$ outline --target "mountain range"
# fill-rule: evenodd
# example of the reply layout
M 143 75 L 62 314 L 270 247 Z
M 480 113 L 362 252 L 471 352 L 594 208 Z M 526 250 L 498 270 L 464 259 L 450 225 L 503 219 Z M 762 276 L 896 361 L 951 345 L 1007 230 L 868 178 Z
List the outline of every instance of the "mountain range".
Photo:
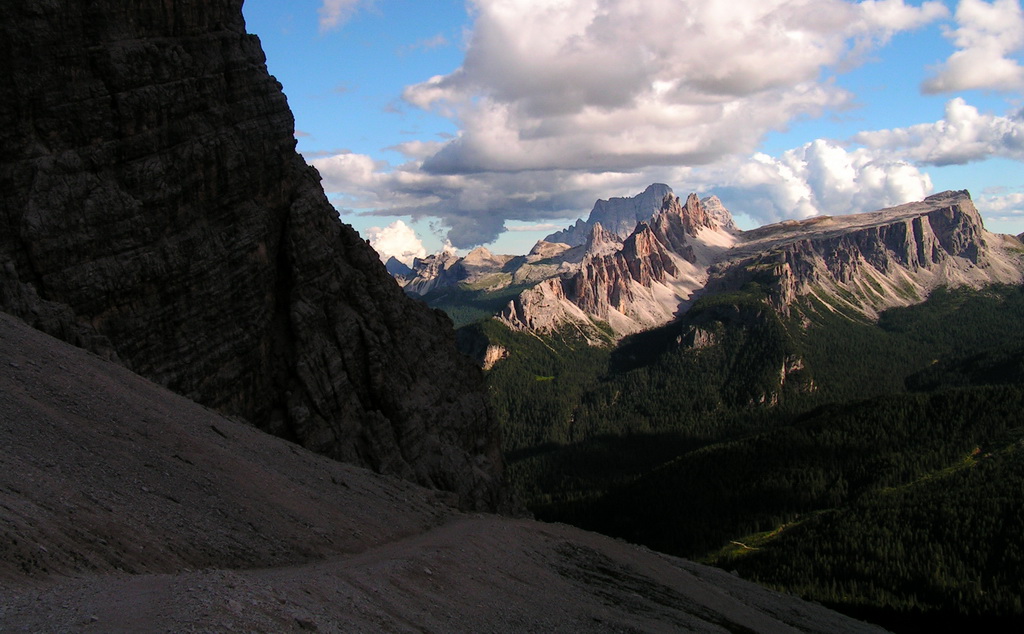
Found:
M 462 349 L 482 364 L 503 431 L 510 482 L 530 510 L 543 519 L 569 523 L 731 570 L 903 632 L 958 626 L 1016 632 L 1024 621 L 1024 557 L 1011 538 L 1024 529 L 1024 432 L 1019 415 L 1024 401 L 1019 333 L 1024 325 L 1024 245 L 1018 237 L 988 232 L 967 191 L 950 191 L 872 213 L 793 220 L 739 232 L 693 194 L 684 201 L 667 193 L 660 208 L 623 238 L 591 222 L 588 239 L 577 247 L 540 241 L 530 254 L 427 292 L 423 299 L 454 316 Z M 459 261 L 449 254 L 448 270 L 459 271 Z
M 836 311 L 873 318 L 887 308 L 917 304 L 936 287 L 1020 282 L 1021 278 L 1019 259 L 1020 239 L 987 232 L 967 191 L 939 193 L 921 201 L 870 213 L 788 221 L 743 232 L 736 227 L 728 210 L 714 196 L 701 200 L 693 193 L 683 202 L 665 185 L 654 184 L 635 197 L 598 201 L 588 219 L 538 242 L 527 256 L 496 256 L 481 247 L 460 258 L 449 252 L 414 261 L 411 272 L 397 276 L 408 293 L 434 304 L 456 287 L 500 295 L 516 288 L 515 296 L 494 314 L 510 328 L 548 333 L 569 325 L 597 343 L 608 339 L 601 336 L 610 329 L 613 340 L 672 321 L 704 294 L 736 291 L 755 278 L 771 278 L 773 307 L 785 313 L 796 298 L 812 295 Z
M 497 422 L 482 372 L 457 352 L 451 321 L 405 296 L 365 241 L 339 219 L 318 184 L 318 174 L 295 153 L 294 123 L 279 83 L 268 74 L 259 40 L 246 32 L 239 0 L 137 2 L 55 0 L 41 3 L 4 3 L 0 9 L 0 66 L 6 82 L 0 104 L 0 424 L 0 628 L 18 631 L 573 631 L 682 630 L 866 632 L 877 628 L 713 569 L 574 528 L 514 518 Z M 482 275 L 503 260 L 480 252 L 460 265 L 467 276 Z

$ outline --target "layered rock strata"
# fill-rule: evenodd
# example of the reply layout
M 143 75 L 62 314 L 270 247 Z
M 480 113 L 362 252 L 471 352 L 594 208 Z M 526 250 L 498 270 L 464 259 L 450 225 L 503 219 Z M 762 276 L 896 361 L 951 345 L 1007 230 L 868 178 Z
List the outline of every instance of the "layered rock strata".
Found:
M 448 318 L 406 298 L 365 241 L 340 221 L 323 194 L 317 173 L 294 151 L 294 123 L 280 85 L 268 73 L 257 37 L 246 34 L 239 0 L 181 0 L 173 3 L 53 2 L 5 4 L 0 12 L 0 64 L 6 84 L 0 103 L 0 192 L 0 308 L 47 332 L 121 362 L 133 370 L 205 405 L 249 421 L 327 455 L 458 493 L 465 507 L 493 508 L 499 503 L 501 460 L 496 427 L 488 411 L 479 371 L 456 354 Z
M 424 295 L 437 288 L 453 286 L 466 279 L 468 273 L 461 264 L 462 258 L 450 251 L 443 251 L 423 258 L 415 258 L 410 272 L 400 282 L 404 284 L 405 291 L 411 295 Z
M 739 288 L 754 279 L 768 286 L 772 306 L 785 313 L 797 298 L 813 296 L 832 309 L 860 314 L 872 318 L 884 309 L 918 303 L 938 286 L 980 286 L 992 283 L 1018 283 L 1022 277 L 1021 258 L 1013 251 L 1020 243 L 1012 237 L 993 234 L 983 228 L 982 220 L 966 191 L 948 191 L 928 197 L 924 200 L 870 213 L 836 217 L 818 217 L 799 222 L 791 221 L 744 233 L 744 238 L 712 272 L 706 293 Z
M 667 193 L 656 213 L 636 225 L 632 233 L 621 243 L 599 223 L 592 224 L 582 262 L 573 272 L 549 279 L 524 292 L 499 313 L 498 318 L 514 329 L 551 331 L 570 323 L 584 329 L 595 319 L 609 324 L 618 336 L 662 324 L 672 319 L 678 309 L 707 279 L 707 266 L 736 240 L 733 232 L 722 228 L 708 212 L 695 194 L 690 194 L 684 203 L 675 194 Z M 723 217 L 731 226 L 731 217 L 722 207 Z
M 1022 278 L 1021 244 L 1017 238 L 988 233 L 967 191 L 950 191 L 920 201 L 870 213 L 784 222 L 745 232 L 736 231 L 730 215 L 713 196 L 701 201 L 691 193 L 684 205 L 673 195 L 667 196 L 660 212 L 638 225 L 618 250 L 586 254 L 579 267 L 524 292 L 497 317 L 514 329 L 552 331 L 568 324 L 578 326 L 590 320 L 606 321 L 617 335 L 667 323 L 697 295 L 739 290 L 754 281 L 767 288 L 772 307 L 787 315 L 796 299 L 813 297 L 829 309 L 860 318 L 874 318 L 884 309 L 921 302 L 935 287 L 1019 282 Z M 604 232 L 599 223 L 591 231 Z

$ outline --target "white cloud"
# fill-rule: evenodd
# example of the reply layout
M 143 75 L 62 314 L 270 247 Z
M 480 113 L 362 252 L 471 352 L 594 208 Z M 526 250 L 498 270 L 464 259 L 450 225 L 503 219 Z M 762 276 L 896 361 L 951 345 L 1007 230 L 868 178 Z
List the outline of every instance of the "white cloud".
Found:
M 946 33 L 958 48 L 937 70 L 937 74 L 923 83 L 922 88 L 926 93 L 937 93 L 976 89 L 1004 91 L 1018 91 L 1024 88 L 1024 66 L 1013 56 L 1024 48 L 1024 17 L 1019 0 L 995 0 L 991 4 L 980 0 L 961 0 L 954 15 L 959 27 Z
M 975 198 L 976 207 L 988 218 L 998 221 L 1020 221 L 1024 216 L 1024 193 L 1016 192 L 998 192 L 986 191 L 979 197 Z
M 323 177 L 329 181 L 332 187 L 327 191 L 344 191 L 363 189 L 373 186 L 379 182 L 381 178 L 380 170 L 386 167 L 385 163 L 376 160 L 366 155 L 347 152 L 312 160 L 312 165 L 318 169 Z
M 760 223 L 776 222 L 788 218 L 804 218 L 819 214 L 836 215 L 871 211 L 923 198 L 931 193 L 933 186 L 929 176 L 905 161 L 895 160 L 863 148 L 849 151 L 832 142 L 820 139 L 783 153 L 779 158 L 756 153 L 751 159 L 728 161 L 709 170 L 691 173 L 691 182 L 698 182 L 700 189 L 716 193 L 731 210 L 745 215 Z
M 745 159 L 729 158 L 704 167 L 666 167 L 633 172 L 587 172 L 567 170 L 550 170 L 443 175 L 424 173 L 414 162 L 367 178 L 361 169 L 336 169 L 323 171 L 327 191 L 346 191 L 353 206 L 383 215 L 439 218 L 448 231 L 447 236 L 456 248 L 468 248 L 493 241 L 504 231 L 518 228 L 505 226 L 505 219 L 538 223 L 553 231 L 565 226 L 546 222 L 561 217 L 568 224 L 587 213 L 597 198 L 636 195 L 652 182 L 665 182 L 684 193 L 717 194 L 731 210 L 761 223 L 826 214 L 832 215 L 868 211 L 923 198 L 933 190 L 929 176 L 907 162 L 867 148 L 848 150 L 830 141 L 817 140 L 774 157 L 759 153 Z M 358 160 L 344 154 L 343 165 L 371 165 L 369 156 Z M 332 159 L 314 161 L 317 168 Z
M 411 44 L 406 45 L 399 48 L 398 53 L 402 55 L 408 54 L 417 50 L 423 50 L 427 51 L 438 48 L 448 46 L 449 42 L 446 36 L 442 33 L 438 33 L 432 37 L 420 40 Z
M 455 247 L 466 248 L 493 241 L 511 220 L 536 223 L 584 215 L 597 198 L 634 195 L 655 180 L 712 194 L 720 186 L 731 188 L 737 210 L 763 221 L 825 213 L 864 211 L 907 200 L 931 189 L 931 182 L 912 165 L 870 148 L 851 151 L 821 140 L 777 157 L 751 156 L 767 131 L 783 128 L 795 118 L 816 116 L 851 104 L 852 96 L 822 78 L 824 71 L 851 63 L 899 31 L 918 27 L 949 14 L 942 2 L 928 1 L 915 6 L 902 0 L 737 0 L 731 3 L 690 0 L 471 0 L 475 20 L 461 68 L 405 89 L 405 102 L 456 119 L 461 132 L 445 143 L 409 142 L 395 147 L 409 162 L 393 167 L 364 155 L 344 154 L 314 160 L 328 192 L 343 192 L 345 206 L 381 215 L 439 218 Z
M 411 140 L 385 149 L 398 151 L 407 158 L 412 159 L 424 159 L 435 154 L 443 148 L 444 143 L 437 141 L 429 141 Z
M 934 123 L 925 123 L 897 129 L 863 132 L 855 136 L 853 141 L 878 150 L 896 151 L 910 159 L 923 164 L 936 165 L 962 164 L 994 157 L 999 157 L 1024 160 L 1024 111 L 1007 116 L 980 113 L 977 109 L 958 97 L 949 101 L 946 105 L 944 118 Z
M 570 221 L 585 213 L 597 198 L 634 195 L 652 182 L 666 182 L 681 190 L 718 194 L 732 210 L 761 223 L 821 214 L 841 214 L 868 211 L 923 198 L 933 191 L 932 181 L 918 166 L 960 163 L 998 157 L 1024 161 L 1024 111 L 1005 116 L 984 114 L 958 97 L 947 102 L 943 120 L 897 129 L 861 132 L 849 140 L 854 147 L 821 138 L 773 157 L 765 154 L 733 155 L 703 166 L 667 166 L 633 170 L 594 171 L 565 169 L 478 172 L 447 174 L 424 171 L 419 160 L 393 168 L 362 155 L 348 153 L 313 161 L 322 172 L 327 191 L 345 191 L 355 208 L 378 210 L 377 214 L 440 218 L 455 246 L 465 248 L 492 241 L 506 228 L 505 221 L 546 222 L 560 217 Z M 1019 195 L 990 194 L 979 200 L 979 208 L 996 217 L 1020 217 Z M 409 155 L 423 158 L 428 152 L 409 148 Z
M 383 216 L 410 216 L 414 218 L 438 218 L 447 231 L 447 236 L 456 248 L 467 248 L 494 241 L 505 229 L 505 219 L 529 222 L 547 221 L 556 218 L 574 219 L 590 207 L 597 198 L 612 195 L 633 195 L 649 184 L 650 172 L 588 172 L 561 170 L 459 174 L 432 174 L 421 170 L 419 161 L 393 167 L 364 155 L 344 153 L 337 155 L 313 159 L 310 163 L 320 171 L 324 188 L 328 193 L 342 193 L 341 203 L 351 209 Z
M 396 220 L 384 228 L 372 227 L 366 231 L 367 238 L 382 260 L 386 262 L 389 258 L 394 257 L 407 265 L 411 265 L 414 258 L 424 258 L 427 254 L 424 245 L 413 229 L 400 220 Z
M 354 13 L 358 9 L 360 4 L 369 4 L 374 0 L 323 0 L 322 4 L 318 10 L 320 32 L 324 33 L 339 27 L 347 21 Z
M 878 34 L 883 38 L 887 38 L 896 32 L 903 30 L 914 29 L 948 15 L 948 9 L 940 2 L 926 2 L 918 7 L 905 4 L 902 0 L 865 0 L 856 7 L 861 13 L 859 28 L 865 32 Z
M 920 26 L 947 12 L 939 1 L 913 7 L 900 0 L 881 0 L 856 3 L 833 0 L 738 0 L 729 4 L 690 0 L 615 2 L 596 0 L 474 0 L 476 21 L 462 68 L 407 88 L 403 97 L 412 104 L 458 118 L 463 133 L 423 165 L 428 172 L 449 173 L 535 169 L 634 169 L 647 166 L 709 163 L 731 153 L 751 153 L 766 131 L 780 128 L 799 115 L 813 116 L 848 103 L 850 95 L 819 79 L 822 69 L 844 62 L 851 52 L 885 40 L 899 30 Z

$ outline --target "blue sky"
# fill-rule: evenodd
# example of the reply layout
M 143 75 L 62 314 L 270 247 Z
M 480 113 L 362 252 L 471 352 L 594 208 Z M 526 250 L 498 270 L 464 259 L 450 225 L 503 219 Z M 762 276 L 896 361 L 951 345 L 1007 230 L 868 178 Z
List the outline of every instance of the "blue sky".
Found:
M 542 236 L 587 214 L 597 198 L 634 195 L 652 182 L 666 182 L 679 193 L 717 194 L 746 228 L 787 218 L 868 211 L 948 189 L 969 189 L 990 230 L 1024 233 L 1024 21 L 1019 0 L 910 1 L 906 0 L 733 0 L 729 3 L 692 0 L 245 0 L 247 29 L 261 38 L 271 72 L 281 81 L 295 116 L 299 151 L 322 172 L 325 190 L 343 218 L 386 253 L 406 257 L 438 250 L 446 240 L 461 249 L 483 244 L 498 252 L 523 253 Z

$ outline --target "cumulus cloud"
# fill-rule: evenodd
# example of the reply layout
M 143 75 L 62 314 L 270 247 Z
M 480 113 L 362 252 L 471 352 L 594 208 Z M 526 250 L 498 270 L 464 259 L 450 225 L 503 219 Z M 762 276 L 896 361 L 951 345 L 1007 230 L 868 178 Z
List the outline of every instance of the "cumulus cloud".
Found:
M 348 152 L 341 153 L 314 159 L 312 163 L 326 180 L 330 186 L 329 191 L 338 191 L 357 190 L 371 188 L 383 178 L 380 171 L 387 166 L 385 162 L 375 160 L 367 155 Z
M 526 232 L 549 231 L 556 231 L 564 229 L 564 225 L 552 223 L 541 223 L 540 224 L 513 226 L 507 227 L 507 230 L 513 232 Z
M 357 208 L 376 210 L 374 214 L 440 218 L 453 245 L 463 249 L 494 241 L 503 231 L 517 228 L 504 226 L 506 219 L 533 222 L 564 218 L 568 223 L 586 214 L 597 198 L 636 195 L 652 182 L 667 182 L 682 193 L 717 194 L 730 209 L 760 224 L 821 214 L 833 215 L 868 211 L 923 198 L 934 189 L 928 175 L 906 161 L 890 156 L 888 152 L 861 148 L 849 150 L 831 141 L 817 140 L 774 157 L 759 153 L 745 158 L 733 157 L 702 167 L 666 167 L 633 172 L 586 172 L 562 170 L 444 175 L 424 173 L 411 163 L 367 179 L 361 169 L 324 172 L 327 190 L 346 190 Z M 347 158 L 345 164 L 369 164 L 373 161 Z M 545 229 L 555 230 L 565 226 L 544 222 Z M 354 174 L 348 182 L 335 179 Z
M 1024 17 L 1019 0 L 995 0 L 991 3 L 980 0 L 961 0 L 954 16 L 959 27 L 947 31 L 946 36 L 953 41 L 957 49 L 937 70 L 936 75 L 923 82 L 922 89 L 928 94 L 974 89 L 982 89 L 1002 91 L 1017 91 L 1024 88 L 1024 66 L 1013 56 L 1024 48 Z
M 411 266 L 414 258 L 424 258 L 427 254 L 424 245 L 413 229 L 399 219 L 383 228 L 371 227 L 366 231 L 367 237 L 371 245 L 378 253 L 383 262 L 393 257 L 406 264 Z
M 589 172 L 561 170 L 459 174 L 433 174 L 421 170 L 417 161 L 391 167 L 365 155 L 345 153 L 334 156 L 315 158 L 310 163 L 320 171 L 326 192 L 343 192 L 340 203 L 351 210 L 383 216 L 410 216 L 414 218 L 437 218 L 456 248 L 469 248 L 494 241 L 505 229 L 505 220 L 533 222 L 562 218 L 573 220 L 591 207 L 597 198 L 612 195 L 633 195 L 660 177 L 650 172 Z
M 851 153 L 833 144 L 801 148 L 790 158 L 750 157 L 768 131 L 783 128 L 795 118 L 815 116 L 850 105 L 853 97 L 822 77 L 826 70 L 849 64 L 896 33 L 921 26 L 949 14 L 942 2 L 928 1 L 916 5 L 900 0 L 737 0 L 729 4 L 690 0 L 470 0 L 474 22 L 461 68 L 405 88 L 404 102 L 454 119 L 461 132 L 444 143 L 410 142 L 398 146 L 408 163 L 390 166 L 351 152 L 314 160 L 328 191 L 345 193 L 341 204 L 366 213 L 439 218 L 455 247 L 466 248 L 493 241 L 511 220 L 535 223 L 584 215 L 597 198 L 634 195 L 655 180 L 683 188 L 728 183 L 738 192 L 745 186 L 734 170 L 742 172 L 759 195 L 758 218 L 840 212 L 892 199 L 903 185 L 921 176 L 913 166 L 877 156 L 867 149 Z M 858 199 L 857 186 L 870 193 Z
M 868 211 L 923 198 L 932 192 L 933 184 L 921 166 L 963 163 L 995 157 L 1024 160 L 1024 111 L 1002 116 L 982 113 L 959 97 L 947 102 L 942 120 L 902 128 L 859 133 L 845 143 L 819 139 L 773 157 L 762 153 L 729 156 L 705 166 L 666 166 L 635 170 L 586 170 L 560 169 L 446 174 L 424 171 L 418 159 L 394 168 L 363 155 L 346 153 L 313 161 L 322 172 L 327 191 L 346 191 L 352 206 L 386 215 L 441 218 L 455 247 L 466 248 L 492 241 L 506 228 L 505 221 L 546 222 L 559 217 L 571 221 L 587 212 L 597 198 L 635 195 L 651 182 L 668 182 L 678 189 L 718 194 L 729 207 L 759 223 L 824 214 L 832 215 Z M 979 208 L 1002 217 L 1019 216 L 1018 195 L 992 195 L 980 200 Z M 409 157 L 429 157 L 428 149 L 412 146 L 406 151 Z
M 849 95 L 819 78 L 823 69 L 843 62 L 852 51 L 885 40 L 897 31 L 917 27 L 946 13 L 941 2 L 926 2 L 916 7 L 899 0 L 881 0 L 855 3 L 838 0 L 738 0 L 727 5 L 696 0 L 668 0 L 639 3 L 590 0 L 475 0 L 476 20 L 463 65 L 454 72 L 407 88 L 403 96 L 409 103 L 458 118 L 463 133 L 423 164 L 424 170 L 442 174 L 533 169 L 632 169 L 655 165 L 706 164 L 734 152 L 750 153 L 767 130 L 780 128 L 799 115 L 814 115 L 849 102 Z
M 996 157 L 1024 160 L 1024 111 L 1005 116 L 981 113 L 959 96 L 946 103 L 944 118 L 934 123 L 924 123 L 903 128 L 859 133 L 853 141 L 874 149 L 896 151 L 919 163 L 936 166 L 966 163 Z
M 999 221 L 1018 221 L 1024 218 L 1024 193 L 1018 192 L 994 191 L 986 191 L 974 200 L 978 209 L 989 218 Z
M 369 4 L 374 0 L 323 0 L 318 12 L 319 20 L 319 29 L 322 34 L 339 27 L 349 19 L 361 4 Z
M 832 142 L 819 139 L 774 157 L 759 153 L 748 159 L 727 162 L 712 169 L 691 174 L 691 180 L 700 183 L 703 189 L 715 192 L 731 209 L 741 212 L 760 223 L 774 222 L 789 218 L 804 218 L 821 214 L 836 215 L 871 211 L 923 198 L 931 193 L 933 186 L 929 176 L 910 163 L 863 148 L 848 150 Z

